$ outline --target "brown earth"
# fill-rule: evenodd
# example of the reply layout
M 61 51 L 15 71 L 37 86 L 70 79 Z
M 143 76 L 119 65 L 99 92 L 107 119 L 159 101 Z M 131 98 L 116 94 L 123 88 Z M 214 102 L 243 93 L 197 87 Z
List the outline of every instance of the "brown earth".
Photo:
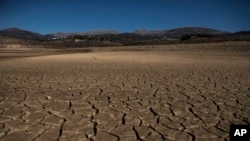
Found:
M 232 43 L 228 43 L 152 46 L 122 47 L 99 48 L 66 50 L 51 50 L 41 49 L 45 52 L 36 53 L 32 48 L 25 52 L 23 48 L 16 52 L 11 49 L 1 49 L 0 58 L 4 58 L 0 63 L 0 140 L 83 140 L 117 140 L 124 141 L 143 140 L 147 141 L 156 140 L 180 140 L 184 141 L 201 140 L 217 141 L 222 140 L 229 140 L 229 125 L 234 124 L 250 124 L 250 118 L 250 47 L 249 43 Z M 12 54 L 11 59 L 8 57 Z

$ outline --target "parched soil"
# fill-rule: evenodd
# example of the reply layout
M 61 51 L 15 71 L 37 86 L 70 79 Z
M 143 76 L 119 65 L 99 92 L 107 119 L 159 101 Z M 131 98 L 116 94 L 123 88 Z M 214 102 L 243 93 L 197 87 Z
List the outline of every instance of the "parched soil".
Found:
M 59 51 L 34 57 L 20 57 L 13 59 L 5 59 L 0 62 L 0 140 L 35 140 L 39 141 L 50 140 L 92 140 L 96 141 L 107 140 L 134 141 L 132 140 L 151 141 L 172 140 L 185 141 L 199 140 L 220 141 L 229 140 L 229 129 L 232 124 L 250 124 L 250 47 L 230 47 L 204 44 L 202 45 L 179 45 L 128 47 L 96 48 L 78 53 L 78 51 L 70 51 L 66 53 Z

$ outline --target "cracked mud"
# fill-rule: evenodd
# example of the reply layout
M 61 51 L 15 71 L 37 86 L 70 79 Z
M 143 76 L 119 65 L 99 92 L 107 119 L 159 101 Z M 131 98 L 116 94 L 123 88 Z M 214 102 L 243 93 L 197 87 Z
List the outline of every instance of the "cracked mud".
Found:
M 229 140 L 229 124 L 250 124 L 250 105 L 249 101 L 250 95 L 250 56 L 248 51 L 245 56 L 239 52 L 235 54 L 228 52 L 205 51 L 196 53 L 186 51 L 180 52 L 162 51 L 143 51 L 139 52 L 129 51 L 105 51 L 85 53 L 55 55 L 6 60 L 0 62 L 0 140 L 33 140 L 37 141 L 52 140 L 90 140 L 94 141 L 107 140 L 113 141 L 138 140 L 142 141 L 163 140 L 180 140 L 184 141 L 201 140 Z

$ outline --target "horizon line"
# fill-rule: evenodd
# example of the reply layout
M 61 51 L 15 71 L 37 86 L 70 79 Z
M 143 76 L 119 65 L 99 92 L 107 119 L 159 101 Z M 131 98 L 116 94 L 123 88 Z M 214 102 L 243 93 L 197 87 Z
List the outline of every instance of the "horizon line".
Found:
M 136 31 L 139 30 L 155 31 L 166 30 L 170 30 L 184 28 L 205 28 L 215 30 L 217 30 L 222 32 L 235 33 L 231 31 L 227 31 L 214 28 L 203 26 L 184 26 L 176 27 L 165 29 L 155 29 L 139 28 L 135 29 L 132 31 L 120 31 L 116 29 L 91 29 L 82 31 L 78 30 L 80 31 L 58 31 L 45 33 L 41 33 L 36 31 L 24 28 L 16 27 L 10 26 L 12 27 L 9 27 L 1 29 L 0 30 L 4 30 L 13 28 L 13 29 L 15 28 L 21 30 L 37 33 L 43 35 L 54 33 L 74 33 L 78 32 L 80 33 L 96 31 L 114 31 L 118 33 L 131 33 Z M 238 30 L 234 32 L 245 31 L 249 31 L 250 29 L 248 30 Z

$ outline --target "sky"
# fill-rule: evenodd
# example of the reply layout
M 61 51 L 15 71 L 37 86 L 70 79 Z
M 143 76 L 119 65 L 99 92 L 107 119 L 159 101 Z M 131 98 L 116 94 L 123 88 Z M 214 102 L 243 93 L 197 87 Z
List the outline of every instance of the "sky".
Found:
M 79 32 L 95 30 L 116 30 L 119 32 L 132 32 L 137 29 L 160 30 L 164 30 L 182 27 L 204 27 L 216 29 L 224 31 L 233 32 L 244 30 L 250 30 L 250 0 L 0 0 L 0 29 L 15 27 L 44 34 L 55 32 Z

